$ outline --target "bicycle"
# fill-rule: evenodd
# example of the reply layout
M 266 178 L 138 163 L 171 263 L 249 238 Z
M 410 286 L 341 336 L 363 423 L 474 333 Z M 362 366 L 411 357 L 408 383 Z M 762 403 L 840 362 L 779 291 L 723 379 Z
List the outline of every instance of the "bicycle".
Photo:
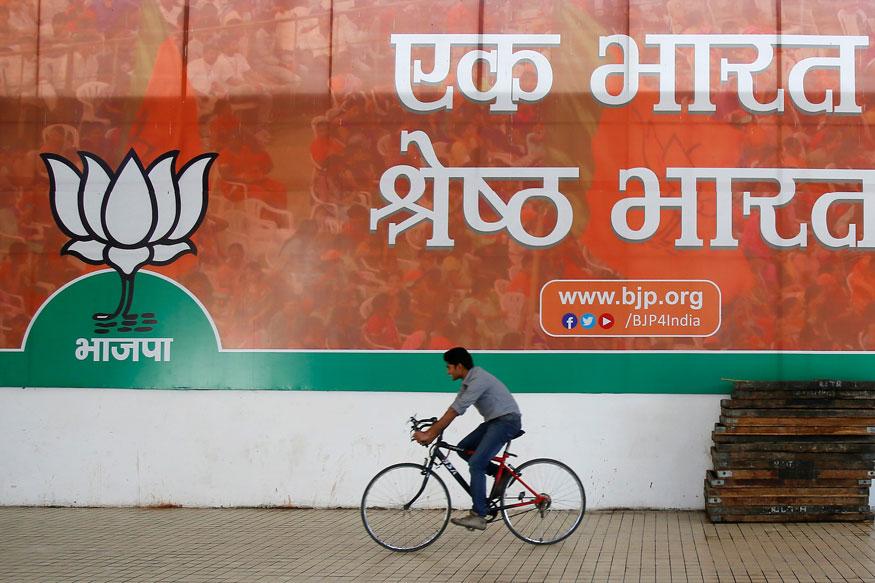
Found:
M 466 453 L 462 449 L 444 441 L 442 432 L 429 448 L 424 464 L 400 463 L 389 466 L 377 473 L 368 484 L 362 497 L 360 513 L 366 532 L 381 546 L 394 551 L 415 551 L 432 544 L 446 529 L 452 509 L 450 494 L 445 483 L 435 471 L 435 467 L 445 467 L 464 490 L 470 494 L 470 486 L 449 460 L 446 452 Z M 499 515 L 512 533 L 525 542 L 538 545 L 554 544 L 568 538 L 581 523 L 585 512 L 586 500 L 583 485 L 573 470 L 561 462 L 546 458 L 533 459 L 516 467 L 506 461 L 517 456 L 509 451 L 511 441 L 525 433 L 521 432 L 505 444 L 503 454 L 491 458 L 499 466 L 488 501 L 489 505 L 488 522 L 496 521 Z M 437 418 L 421 420 L 411 417 L 409 421 L 413 432 L 424 430 L 436 422 Z

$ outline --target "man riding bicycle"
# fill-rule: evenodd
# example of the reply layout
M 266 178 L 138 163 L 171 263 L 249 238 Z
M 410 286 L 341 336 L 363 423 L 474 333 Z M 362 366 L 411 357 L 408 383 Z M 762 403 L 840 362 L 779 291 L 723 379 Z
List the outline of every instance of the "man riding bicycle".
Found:
M 454 347 L 443 354 L 449 376 L 454 380 L 462 380 L 462 386 L 455 399 L 443 416 L 428 429 L 414 433 L 414 439 L 422 445 L 428 445 L 449 426 L 456 417 L 463 414 L 473 404 L 485 421 L 457 444 L 466 452 L 460 454 L 469 464 L 471 492 L 473 507 L 468 516 L 451 519 L 454 524 L 472 529 L 485 530 L 487 522 L 486 474 L 494 476 L 498 466 L 490 462 L 505 443 L 521 434 L 521 413 L 515 400 L 507 388 L 500 380 L 480 367 L 475 367 L 472 356 L 464 347 Z

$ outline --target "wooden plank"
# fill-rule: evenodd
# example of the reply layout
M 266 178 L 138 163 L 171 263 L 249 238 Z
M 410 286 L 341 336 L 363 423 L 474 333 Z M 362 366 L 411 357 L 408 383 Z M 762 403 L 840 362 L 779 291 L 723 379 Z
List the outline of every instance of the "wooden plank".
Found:
M 775 488 L 787 490 L 799 488 L 855 488 L 860 487 L 871 488 L 871 480 L 841 479 L 747 479 L 734 479 L 708 478 L 707 480 L 710 486 L 727 490 L 750 488 Z
M 731 418 L 766 418 L 770 417 L 783 418 L 793 418 L 813 421 L 825 418 L 875 418 L 875 409 L 869 408 L 848 408 L 844 409 L 834 408 L 743 408 L 722 406 L 720 415 Z
M 734 477 L 728 474 L 733 473 L 724 471 L 719 473 L 714 470 L 708 470 L 706 474 L 705 483 L 713 487 L 719 487 L 724 489 L 732 488 L 766 487 L 775 488 L 842 488 L 871 487 L 872 478 L 826 478 L 804 479 L 780 479 L 776 477 L 761 478 L 747 477 Z
M 870 469 L 875 469 L 875 453 L 822 453 L 800 452 L 754 451 L 728 452 L 720 451 L 714 445 L 711 449 L 712 456 L 727 460 L 748 461 L 765 460 L 771 462 L 786 461 L 790 462 L 803 461 L 810 461 L 814 463 L 820 463 L 839 464 L 843 463 L 854 464 L 861 464 L 852 467 L 865 467 L 867 463 Z M 832 465 L 824 467 L 841 467 Z
M 790 389 L 747 388 L 745 389 L 734 389 L 731 395 L 732 399 L 798 399 L 819 400 L 842 399 L 853 399 L 870 400 L 875 399 L 875 390 L 857 389 Z
M 875 428 L 875 417 L 819 417 L 815 418 L 807 417 L 761 417 L 755 416 L 729 417 L 720 415 L 719 423 L 729 426 L 759 426 L 814 427 L 855 427 L 862 426 Z
M 714 446 L 717 452 L 722 453 L 757 452 L 783 452 L 835 454 L 875 454 L 875 443 L 837 442 L 800 442 L 786 441 L 782 442 L 760 441 L 753 442 L 733 443 L 717 442 Z
M 759 435 L 747 435 L 729 434 L 722 432 L 712 433 L 712 439 L 716 444 L 733 443 L 842 443 L 875 444 L 875 434 L 859 435 L 850 436 L 844 435 L 771 435 L 766 437 Z
M 841 497 L 858 496 L 865 497 L 868 501 L 869 488 L 860 486 L 844 487 L 814 487 L 810 486 L 794 487 L 778 486 L 774 485 L 766 486 L 740 486 L 734 487 L 714 486 L 706 479 L 704 492 L 706 497 L 727 497 L 746 496 L 750 497 L 765 496 L 804 496 L 825 497 L 834 496 Z
M 736 435 L 870 435 L 875 433 L 875 426 L 786 426 L 782 425 L 754 426 L 744 426 L 717 424 L 714 431 L 718 433 L 724 433 Z
M 856 471 L 865 472 L 872 467 L 859 462 L 851 467 L 839 464 L 818 464 L 808 461 L 797 462 L 780 460 L 771 461 L 765 460 L 738 461 L 734 460 L 730 461 L 712 458 L 712 463 L 716 471 L 730 471 L 735 472 L 753 470 L 769 470 L 777 472 L 776 477 L 780 479 L 816 479 L 824 471 Z
M 849 497 L 829 496 L 716 496 L 706 498 L 706 507 L 720 507 L 724 508 L 749 507 L 763 505 L 781 505 L 797 507 L 812 505 L 851 506 L 858 508 L 868 505 L 868 496 L 853 496 Z
M 712 463 L 716 471 L 727 470 L 731 471 L 752 470 L 774 470 L 779 472 L 778 477 L 782 479 L 815 479 L 822 470 L 856 470 L 863 471 L 870 470 L 873 466 L 872 461 L 858 461 L 846 463 L 838 463 L 834 461 L 815 462 L 811 461 L 767 460 L 730 460 L 712 457 Z
M 791 493 L 782 493 L 781 489 L 772 489 L 779 493 L 762 493 L 765 489 L 757 489 L 752 493 L 744 494 L 732 489 L 725 490 L 709 488 L 705 494 L 706 503 L 710 504 L 739 505 L 751 505 L 784 504 L 795 505 L 806 504 L 849 505 L 853 504 L 862 505 L 868 504 L 869 499 L 868 492 L 861 494 L 855 491 L 842 494 L 810 494 L 800 493 L 798 488 Z M 842 489 L 828 489 L 832 490 L 844 490 Z
M 875 391 L 875 381 L 818 380 L 796 381 L 759 381 L 739 380 L 734 383 L 734 389 L 769 390 L 806 391 L 847 390 L 871 390 Z
M 796 515 L 819 514 L 863 513 L 871 511 L 868 504 L 833 505 L 829 504 L 772 504 L 758 505 L 736 506 L 705 505 L 710 514 L 736 514 L 759 515 Z
M 716 469 L 712 471 L 715 478 L 723 479 L 746 480 L 753 479 L 757 480 L 770 479 L 786 480 L 787 479 L 800 479 L 790 476 L 786 476 L 784 470 L 774 469 Z M 821 480 L 830 479 L 875 479 L 875 470 L 847 469 L 820 469 L 812 472 L 811 479 Z
M 857 397 L 831 396 L 824 394 L 818 397 L 810 395 L 801 396 L 797 393 L 779 393 L 768 396 L 760 393 L 747 393 L 739 395 L 732 395 L 732 399 L 721 399 L 719 403 L 725 407 L 731 407 L 737 409 L 771 409 L 784 407 L 791 409 L 803 408 L 838 409 L 872 409 L 875 404 L 875 395 L 868 398 L 862 398 L 856 392 Z
M 875 513 L 869 512 L 830 514 L 774 514 L 770 515 L 720 514 L 708 512 L 709 519 L 715 523 L 776 523 L 799 522 L 871 522 L 875 517 Z
M 778 453 L 762 455 L 744 454 L 732 454 L 718 453 L 712 449 L 712 462 L 716 470 L 757 469 L 770 469 L 781 470 L 785 472 L 783 477 L 808 477 L 811 472 L 827 469 L 848 469 L 871 470 L 875 467 L 875 462 L 871 459 L 862 459 L 850 456 L 833 457 L 814 454 L 794 454 Z

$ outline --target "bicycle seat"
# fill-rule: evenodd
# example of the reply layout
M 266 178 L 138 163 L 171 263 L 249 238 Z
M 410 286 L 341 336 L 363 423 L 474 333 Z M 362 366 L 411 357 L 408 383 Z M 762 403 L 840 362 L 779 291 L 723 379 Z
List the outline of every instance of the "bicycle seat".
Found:
M 509 452 L 509 448 L 513 440 L 518 438 L 525 434 L 525 430 L 520 430 L 516 434 L 512 435 L 507 441 L 505 445 L 505 452 L 512 457 L 516 457 L 516 455 Z
M 511 436 L 506 442 L 506 447 L 510 446 L 511 441 L 520 437 L 525 434 L 525 430 L 520 430 L 519 432 Z

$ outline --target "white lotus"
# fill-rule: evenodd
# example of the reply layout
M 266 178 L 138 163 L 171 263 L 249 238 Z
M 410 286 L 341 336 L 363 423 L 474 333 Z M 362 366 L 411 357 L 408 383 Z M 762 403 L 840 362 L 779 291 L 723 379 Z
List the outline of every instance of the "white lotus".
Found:
M 79 152 L 84 167 L 81 173 L 69 160 L 54 154 L 41 154 L 49 172 L 51 208 L 57 224 L 71 239 L 61 250 L 61 254 L 71 254 L 90 264 L 108 264 L 118 272 L 122 280 L 122 296 L 118 307 L 113 314 L 96 314 L 95 319 L 111 319 L 128 312 L 132 302 L 136 272 L 146 264 L 165 265 L 186 253 L 196 253 L 196 249 L 190 238 L 205 216 L 208 196 L 208 172 L 216 154 L 203 154 L 189 161 L 178 173 L 174 171 L 178 151 L 168 152 L 155 159 L 148 168 L 144 168 L 136 153 L 131 149 L 115 172 L 102 160 L 88 152 Z

